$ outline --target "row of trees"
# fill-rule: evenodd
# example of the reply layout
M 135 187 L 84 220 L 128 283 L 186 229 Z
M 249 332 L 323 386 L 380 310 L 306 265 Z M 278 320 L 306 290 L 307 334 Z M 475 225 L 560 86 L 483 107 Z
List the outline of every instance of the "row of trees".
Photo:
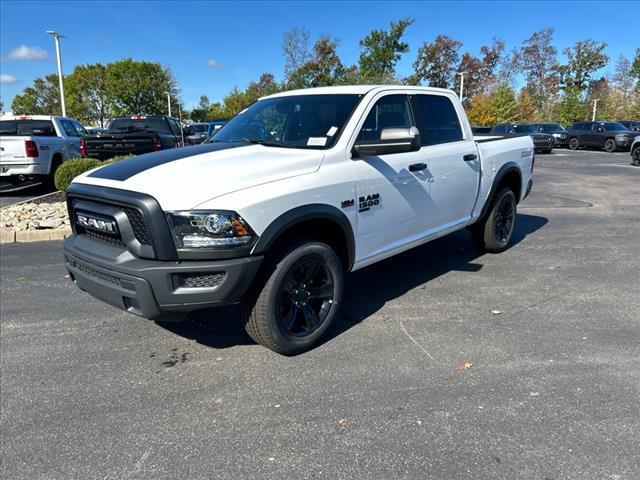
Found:
M 173 109 L 177 112 L 179 108 L 177 83 L 171 71 L 158 63 L 126 59 L 104 65 L 100 63 L 76 66 L 71 74 L 64 76 L 66 110 L 68 115 L 88 125 L 97 125 L 104 126 L 107 120 L 113 116 L 141 113 L 150 114 L 164 114 L 167 110 L 167 91 L 170 95 Z M 43 78 L 37 78 L 32 85 L 14 98 L 11 104 L 12 111 L 17 114 L 61 114 L 59 95 L 58 78 L 56 74 L 50 74 Z
M 605 43 L 592 40 L 582 40 L 563 50 L 566 61 L 561 63 L 553 41 L 554 29 L 548 28 L 534 33 L 519 46 L 508 51 L 500 38 L 494 38 L 490 44 L 481 46 L 478 56 L 462 51 L 463 43 L 446 35 L 439 35 L 431 42 L 424 42 L 418 49 L 411 76 L 401 77 L 396 74 L 396 64 L 409 50 L 409 45 L 402 40 L 407 30 L 414 22 L 410 17 L 391 23 L 387 30 L 374 30 L 360 41 L 361 54 L 356 65 L 344 65 L 338 54 L 338 39 L 321 35 L 312 45 L 308 29 L 297 28 L 285 33 L 282 46 L 285 62 L 283 82 L 276 82 L 273 74 L 265 73 L 243 91 L 236 88 L 219 103 L 211 103 L 204 95 L 195 113 L 196 118 L 230 117 L 264 94 L 287 89 L 349 84 L 397 84 L 422 85 L 459 90 L 461 77 L 460 72 L 464 72 L 464 104 L 473 123 L 484 125 L 503 122 L 559 121 L 567 123 L 588 118 L 593 100 L 598 99 L 598 119 L 640 118 L 640 49 L 636 50 L 633 61 L 621 56 L 616 61 L 614 74 L 609 77 L 594 77 L 599 71 L 610 63 Z
M 504 42 L 498 38 L 480 48 L 478 55 L 462 50 L 463 43 L 446 35 L 438 35 L 430 42 L 426 41 L 418 48 L 410 76 L 402 77 L 396 73 L 396 64 L 411 48 L 402 38 L 414 22 L 410 17 L 390 22 L 389 28 L 373 30 L 359 42 L 361 52 L 356 64 L 346 66 L 340 58 L 337 39 L 324 35 L 312 42 L 309 31 L 304 28 L 293 29 L 283 35 L 284 77 L 280 82 L 273 73 L 265 73 L 242 89 L 236 87 L 219 102 L 212 103 L 203 95 L 195 109 L 184 114 L 194 120 L 231 117 L 262 96 L 287 89 L 353 84 L 407 84 L 459 89 L 460 72 L 464 72 L 464 104 L 473 123 L 481 125 L 510 121 L 559 121 L 565 123 L 588 118 L 590 104 L 598 98 L 598 119 L 640 118 L 640 47 L 631 61 L 622 56 L 615 60 L 615 74 L 597 78 L 597 73 L 610 63 L 605 43 L 592 40 L 582 40 L 563 50 L 565 61 L 561 63 L 553 41 L 554 29 L 548 28 L 534 33 L 519 46 L 507 51 Z M 126 60 L 104 65 L 99 64 L 78 66 L 64 79 L 69 113 L 87 124 L 101 124 L 112 115 L 139 113 L 157 114 L 166 112 L 166 92 L 170 92 L 177 111 L 178 88 L 171 71 L 157 63 Z M 41 78 L 13 99 L 12 110 L 17 113 L 59 113 L 56 74 Z

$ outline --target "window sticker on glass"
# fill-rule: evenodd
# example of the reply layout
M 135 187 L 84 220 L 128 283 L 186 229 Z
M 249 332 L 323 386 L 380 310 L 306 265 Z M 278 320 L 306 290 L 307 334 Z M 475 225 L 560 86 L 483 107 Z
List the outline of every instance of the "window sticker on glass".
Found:
M 307 142 L 307 146 L 325 146 L 327 141 L 327 137 L 309 137 Z
M 332 126 L 328 131 L 326 134 L 329 138 L 330 137 L 334 136 L 338 129 L 336 126 Z

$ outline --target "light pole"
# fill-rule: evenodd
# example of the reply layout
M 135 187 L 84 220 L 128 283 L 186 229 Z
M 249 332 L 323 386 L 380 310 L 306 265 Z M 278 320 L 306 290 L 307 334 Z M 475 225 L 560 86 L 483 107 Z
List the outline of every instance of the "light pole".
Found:
M 57 61 L 58 76 L 59 80 L 60 95 L 60 99 L 62 111 L 62 117 L 66 116 L 66 109 L 65 102 L 63 81 L 61 59 L 60 42 L 60 38 L 66 38 L 57 32 L 49 29 L 46 33 L 53 36 L 55 41 Z
M 166 92 L 167 94 L 168 113 L 168 116 L 171 116 L 171 103 L 170 92 Z
M 593 102 L 594 102 L 593 104 L 592 121 L 594 121 L 596 120 L 597 102 L 600 100 L 598 99 L 594 99 Z
M 458 75 L 460 75 L 460 91 L 459 98 L 462 103 L 463 98 L 464 86 L 464 75 L 468 73 L 468 72 L 464 71 L 466 72 L 458 72 Z

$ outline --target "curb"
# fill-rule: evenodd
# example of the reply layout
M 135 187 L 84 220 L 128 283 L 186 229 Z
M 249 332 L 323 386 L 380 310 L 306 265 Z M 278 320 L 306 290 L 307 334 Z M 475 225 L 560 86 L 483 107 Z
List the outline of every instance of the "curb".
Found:
M 36 230 L 30 230 L 14 231 L 9 228 L 0 228 L 0 244 L 20 243 L 44 241 L 57 240 L 62 240 L 70 236 L 72 232 L 70 228 L 60 229 Z

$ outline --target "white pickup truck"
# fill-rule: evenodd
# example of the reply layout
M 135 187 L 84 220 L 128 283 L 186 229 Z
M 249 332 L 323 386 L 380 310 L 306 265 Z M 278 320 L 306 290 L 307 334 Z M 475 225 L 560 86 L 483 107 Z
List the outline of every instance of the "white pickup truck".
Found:
M 534 156 L 532 140 L 528 135 L 475 141 L 462 106 L 454 93 L 443 89 L 396 86 L 343 86 L 284 92 L 262 98 L 238 114 L 203 145 L 142 155 L 90 171 L 75 179 L 66 195 L 74 233 L 63 244 L 67 270 L 79 287 L 102 300 L 134 314 L 160 320 L 185 318 L 186 312 L 239 301 L 246 306 L 246 330 L 254 340 L 279 353 L 292 354 L 312 347 L 334 322 L 342 301 L 343 275 L 465 227 L 480 248 L 489 252 L 500 252 L 508 246 L 516 224 L 516 205 L 531 191 Z
M 53 179 L 56 169 L 67 159 L 81 156 L 80 147 L 80 137 L 87 135 L 86 131 L 80 123 L 73 119 L 64 117 L 36 115 L 30 116 L 21 116 L 5 115 L 0 118 L 0 191 L 9 191 L 39 184 L 44 184 L 48 188 L 53 188 Z

